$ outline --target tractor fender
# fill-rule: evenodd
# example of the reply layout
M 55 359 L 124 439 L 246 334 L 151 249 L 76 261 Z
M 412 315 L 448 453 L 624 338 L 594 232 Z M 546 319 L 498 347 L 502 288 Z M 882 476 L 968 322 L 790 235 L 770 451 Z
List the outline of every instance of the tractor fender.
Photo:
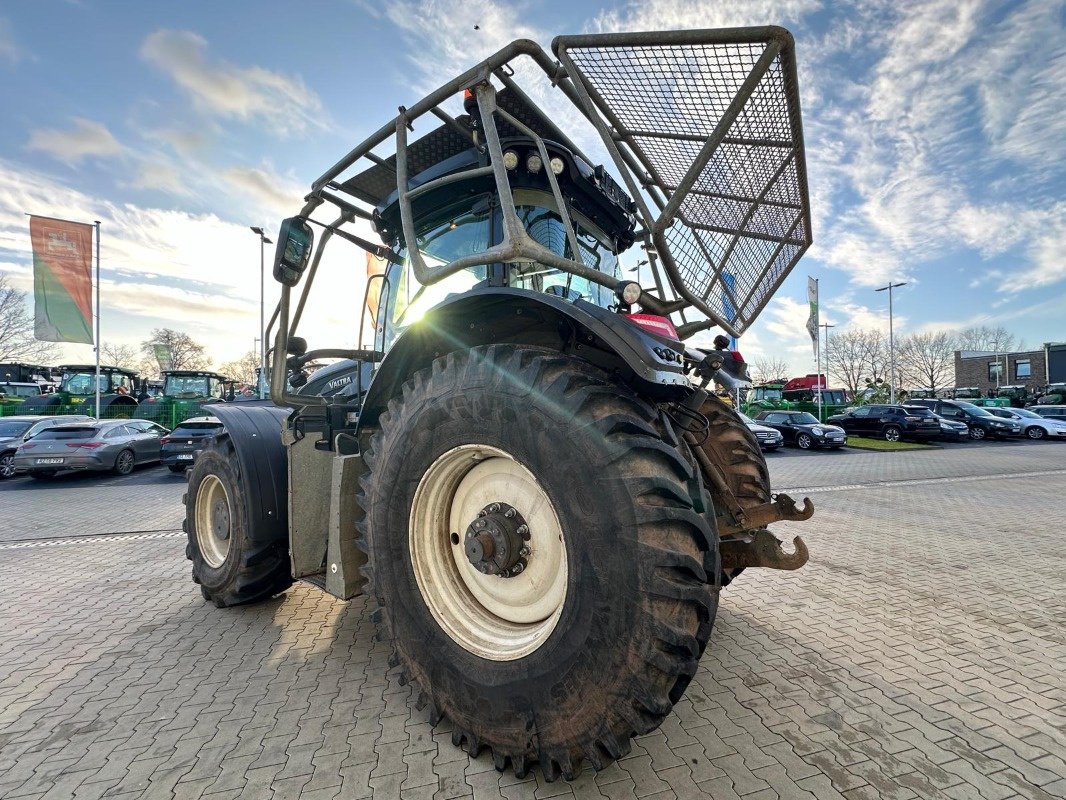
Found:
M 46 395 L 39 395 L 26 398 L 20 408 L 21 413 L 28 414 L 35 413 L 29 409 L 39 410 L 43 410 L 45 414 L 49 413 L 49 410 L 58 408 L 62 403 L 62 397 L 57 394 L 48 394 Z
M 376 425 L 377 419 L 411 375 L 430 366 L 435 359 L 447 353 L 488 344 L 524 344 L 556 349 L 586 360 L 619 376 L 641 394 L 658 401 L 678 399 L 692 392 L 683 368 L 683 343 L 651 335 L 624 316 L 582 300 L 572 301 L 542 292 L 506 287 L 486 287 L 447 299 L 410 326 L 395 341 L 375 373 L 360 411 L 359 428 Z
M 135 398 L 128 395 L 110 394 L 101 395 L 100 402 L 101 413 L 106 409 L 113 407 L 129 406 L 132 409 L 137 408 L 138 402 Z M 91 397 L 84 401 L 88 407 L 95 407 L 95 398 Z
M 261 531 L 263 536 L 276 536 L 286 541 L 288 536 L 288 479 L 287 452 L 282 440 L 282 433 L 289 410 L 275 405 L 269 401 L 252 401 L 237 404 L 221 403 L 212 406 L 212 415 L 222 421 L 237 458 L 248 504 L 245 510 L 252 530 Z

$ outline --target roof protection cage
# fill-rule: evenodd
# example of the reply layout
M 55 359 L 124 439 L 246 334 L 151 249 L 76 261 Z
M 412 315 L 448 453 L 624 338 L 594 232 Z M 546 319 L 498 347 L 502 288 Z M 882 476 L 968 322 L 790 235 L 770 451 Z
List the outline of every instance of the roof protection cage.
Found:
M 811 243 L 809 203 L 793 38 L 778 26 L 757 28 L 564 36 L 556 38 L 551 47 L 571 80 L 586 114 L 596 127 L 635 199 L 674 290 L 733 335 L 740 335 L 759 313 Z

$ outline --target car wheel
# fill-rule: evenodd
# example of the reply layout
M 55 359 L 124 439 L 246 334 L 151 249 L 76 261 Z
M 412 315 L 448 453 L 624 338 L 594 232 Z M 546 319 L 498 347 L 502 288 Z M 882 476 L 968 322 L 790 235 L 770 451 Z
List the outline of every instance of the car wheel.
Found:
M 1034 425 L 1026 429 L 1025 433 L 1027 437 L 1033 440 L 1040 440 L 1046 437 L 1046 433 L 1043 428 Z M 0 467 L 0 472 L 2 472 L 2 467 Z
M 797 448 L 798 447 L 803 450 L 807 450 L 811 448 L 813 444 L 813 440 L 811 436 L 805 433 L 799 433 L 796 439 Z
M 13 477 L 15 474 L 14 459 L 14 453 L 5 453 L 0 458 L 0 479 L 5 479 Z
M 49 480 L 55 477 L 57 470 L 37 470 L 29 473 L 32 478 L 38 480 Z
M 135 460 L 134 453 L 129 450 L 123 450 L 118 455 L 113 469 L 114 473 L 121 476 L 128 475 L 132 472 L 135 464 Z
M 889 442 L 899 442 L 902 436 L 902 431 L 898 426 L 890 425 L 884 429 L 883 434 L 884 439 Z
M 979 441 L 986 438 L 986 431 L 982 428 L 978 426 L 973 426 L 969 428 L 969 435 L 972 440 Z

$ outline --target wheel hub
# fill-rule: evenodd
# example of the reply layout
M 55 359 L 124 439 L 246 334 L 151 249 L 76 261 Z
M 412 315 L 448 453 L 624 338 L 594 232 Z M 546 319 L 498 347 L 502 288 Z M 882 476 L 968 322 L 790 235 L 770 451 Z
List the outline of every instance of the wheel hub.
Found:
M 520 513 L 507 503 L 493 502 L 479 511 L 476 518 L 468 527 L 465 535 L 464 552 L 471 565 L 481 573 L 509 578 L 519 575 L 526 567 L 530 549 L 527 544 L 530 537 L 529 527 Z

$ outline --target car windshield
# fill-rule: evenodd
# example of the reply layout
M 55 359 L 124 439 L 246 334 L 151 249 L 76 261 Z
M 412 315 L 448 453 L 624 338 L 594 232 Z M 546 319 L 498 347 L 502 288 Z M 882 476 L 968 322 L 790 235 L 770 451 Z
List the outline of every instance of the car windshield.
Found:
M 811 414 L 806 412 L 794 414 L 788 416 L 788 422 L 791 424 L 801 425 L 814 424 L 819 424 L 819 420 Z
M 14 397 L 30 397 L 40 395 L 42 391 L 35 385 L 24 385 L 9 384 L 5 385 L 0 385 L 0 394 L 5 394 Z
M 1027 409 L 1012 409 L 1013 413 L 1021 417 L 1030 418 L 1039 418 L 1041 416 Z
M 933 416 L 932 412 L 929 409 L 922 406 L 908 406 L 904 409 L 907 415 L 914 416 L 929 417 Z
M 222 423 L 210 422 L 186 422 L 179 425 L 172 433 L 172 436 L 191 435 L 195 436 L 204 434 L 208 432 L 212 432 L 222 427 Z
M 746 424 L 750 425 L 759 424 L 746 415 L 738 412 L 738 415 L 742 421 Z
M 993 417 L 995 416 L 983 408 L 977 406 L 966 402 L 958 402 L 957 405 L 971 414 L 971 415 L 981 417 Z
M 34 441 L 43 440 L 66 440 L 89 439 L 97 433 L 97 429 L 92 427 L 57 427 L 43 431 L 34 438 Z
M 28 422 L 8 421 L 0 421 L 0 438 L 14 438 L 22 435 L 31 427 L 32 423 Z

